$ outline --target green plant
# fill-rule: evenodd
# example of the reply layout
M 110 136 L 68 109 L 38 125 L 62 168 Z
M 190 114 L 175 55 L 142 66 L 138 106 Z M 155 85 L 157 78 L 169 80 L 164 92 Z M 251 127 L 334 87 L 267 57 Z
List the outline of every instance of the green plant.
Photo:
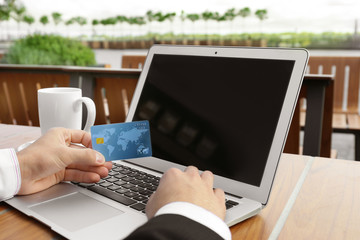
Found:
M 260 9 L 256 11 L 255 14 L 259 19 L 261 21 L 265 20 L 268 16 L 267 15 L 267 10 L 265 9 Z
M 13 10 L 12 8 L 14 14 L 13 14 L 12 18 L 18 23 L 20 23 L 22 20 L 26 10 L 27 9 L 23 6 L 15 6 L 14 4 Z
M 47 16 L 45 15 L 41 17 L 40 20 L 40 21 L 44 26 L 49 23 L 49 20 Z
M 61 16 L 63 15 L 57 12 L 53 12 L 52 15 L 51 15 L 56 26 L 62 21 Z
M 10 19 L 10 15 L 11 11 L 10 7 L 6 5 L 0 5 L 0 22 L 3 21 L 8 21 Z
M 79 16 L 74 18 L 73 18 L 75 22 L 79 24 L 81 26 L 88 24 L 87 23 L 87 19 L 83 17 Z
M 250 17 L 251 11 L 249 7 L 245 7 L 245 8 L 240 9 L 238 13 L 238 15 L 242 17 L 243 21 L 242 19 L 243 24 L 242 22 L 242 28 L 245 29 L 245 17 L 246 19 L 249 15 Z
M 49 65 L 64 65 L 87 66 L 95 64 L 95 57 L 93 52 L 90 48 L 86 47 L 76 40 L 54 35 L 44 35 L 36 34 L 16 41 L 10 48 L 8 52 L 5 56 L 5 62 L 12 64 L 26 64 Z
M 25 15 L 23 18 L 23 21 L 29 25 L 29 26 L 35 22 L 35 21 L 34 17 L 33 17 L 29 15 Z
M 242 17 L 243 18 L 244 18 L 248 17 L 251 13 L 250 9 L 249 7 L 245 7 L 245 8 L 240 9 L 238 13 L 238 15 Z

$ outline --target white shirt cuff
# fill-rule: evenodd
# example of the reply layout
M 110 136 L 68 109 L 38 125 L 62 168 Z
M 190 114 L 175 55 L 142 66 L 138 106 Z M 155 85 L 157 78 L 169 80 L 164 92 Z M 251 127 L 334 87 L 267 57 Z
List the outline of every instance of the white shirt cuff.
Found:
M 0 152 L 0 201 L 3 201 L 12 197 L 17 194 L 20 188 L 21 184 L 21 174 L 17 156 L 14 149 L 1 149 Z
M 211 212 L 199 206 L 186 202 L 173 202 L 164 206 L 157 211 L 155 215 L 156 216 L 164 214 L 178 214 L 193 220 L 203 225 L 217 233 L 218 235 L 227 240 L 231 240 L 231 234 L 230 230 L 223 220 Z

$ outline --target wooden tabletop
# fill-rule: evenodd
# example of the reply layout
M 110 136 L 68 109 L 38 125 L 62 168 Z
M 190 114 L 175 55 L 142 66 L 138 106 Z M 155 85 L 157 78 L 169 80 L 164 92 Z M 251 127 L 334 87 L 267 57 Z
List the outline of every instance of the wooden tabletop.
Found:
M 360 235 L 360 162 L 323 158 L 316 158 L 298 155 L 283 154 L 279 164 L 272 191 L 268 204 L 259 214 L 230 228 L 234 239 L 358 239 Z M 4 203 L 0 203 L 0 239 L 61 239 L 59 235 L 43 224 L 34 219 L 28 217 Z M 40 137 L 40 129 L 35 127 L 17 126 L 0 124 L 0 148 L 17 147 L 24 143 Z

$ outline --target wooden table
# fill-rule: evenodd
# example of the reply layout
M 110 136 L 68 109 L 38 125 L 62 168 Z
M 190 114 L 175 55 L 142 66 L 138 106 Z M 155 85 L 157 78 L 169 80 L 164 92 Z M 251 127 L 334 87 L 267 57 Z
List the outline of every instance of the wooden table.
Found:
M 234 239 L 359 239 L 360 235 L 360 162 L 323 158 L 317 158 L 298 155 L 284 154 L 281 158 L 268 205 L 257 215 L 230 228 Z M 0 203 L 0 239 L 58 239 L 62 237 L 38 221 L 28 217 L 4 203 Z M 28 141 L 35 139 L 40 136 L 40 129 L 33 127 L 17 126 L 0 124 L 0 148 L 16 147 Z

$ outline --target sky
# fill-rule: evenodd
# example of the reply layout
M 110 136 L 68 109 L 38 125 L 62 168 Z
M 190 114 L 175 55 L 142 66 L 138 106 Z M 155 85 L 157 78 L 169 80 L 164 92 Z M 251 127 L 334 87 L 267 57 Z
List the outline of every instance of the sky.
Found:
M 253 16 L 246 19 L 246 28 L 250 31 L 258 31 L 260 27 L 263 32 L 276 32 L 295 31 L 300 32 L 304 31 L 319 32 L 329 31 L 338 32 L 354 32 L 355 20 L 358 19 L 360 26 L 360 0 L 182 0 L 178 1 L 170 0 L 138 0 L 134 1 L 124 0 L 63 0 L 59 1 L 39 0 L 16 0 L 23 3 L 30 14 L 37 18 L 45 14 L 50 14 L 56 11 L 62 13 L 64 20 L 76 16 L 83 16 L 90 19 L 104 18 L 119 15 L 136 16 L 138 15 L 143 16 L 148 10 L 180 13 L 182 9 L 187 13 L 200 13 L 206 10 L 213 11 L 224 12 L 228 9 L 234 7 L 239 10 L 244 7 L 248 7 L 254 12 L 258 9 L 267 9 L 269 17 L 260 24 L 258 19 Z

